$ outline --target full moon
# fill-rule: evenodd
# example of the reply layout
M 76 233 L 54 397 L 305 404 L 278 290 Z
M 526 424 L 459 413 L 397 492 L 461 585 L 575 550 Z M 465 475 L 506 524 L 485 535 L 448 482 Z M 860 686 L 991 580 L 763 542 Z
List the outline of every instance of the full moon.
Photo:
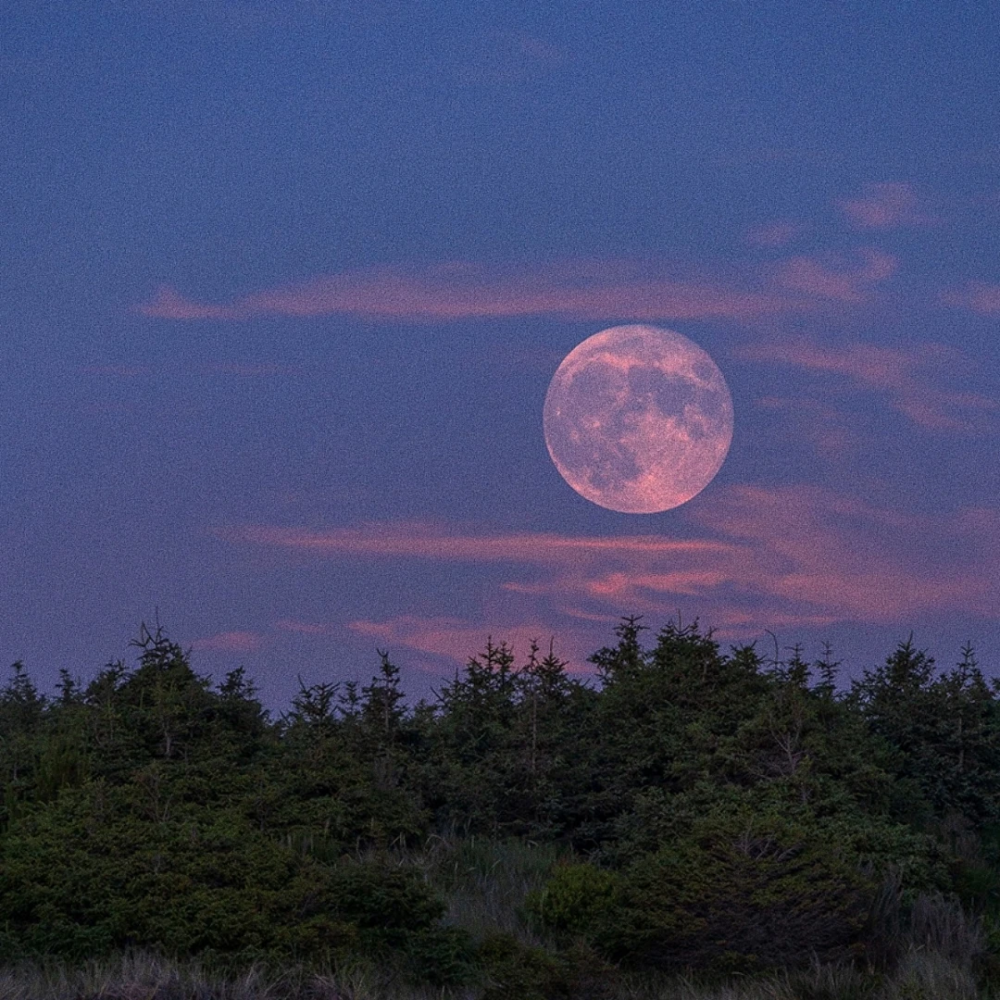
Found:
M 716 476 L 729 450 L 733 431 L 732 397 L 721 371 L 707 353 L 689 339 L 673 331 L 646 325 L 627 325 L 607 329 L 584 340 L 563 359 L 552 379 L 543 406 L 544 437 L 552 460 L 565 481 L 583 497 L 603 507 L 623 513 L 656 513 L 679 506 L 698 494 Z

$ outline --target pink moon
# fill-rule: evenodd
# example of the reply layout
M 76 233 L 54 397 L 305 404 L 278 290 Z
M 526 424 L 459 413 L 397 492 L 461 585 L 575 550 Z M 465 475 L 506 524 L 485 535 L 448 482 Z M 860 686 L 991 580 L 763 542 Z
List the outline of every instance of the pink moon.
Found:
M 564 358 L 550 382 L 543 409 L 544 436 L 551 459 L 566 482 L 579 494 L 602 507 L 624 513 L 655 513 L 675 508 L 697 495 L 716 475 L 726 458 L 733 435 L 733 408 L 730 392 L 720 369 L 703 349 L 679 333 L 646 324 L 612 327 L 587 338 Z

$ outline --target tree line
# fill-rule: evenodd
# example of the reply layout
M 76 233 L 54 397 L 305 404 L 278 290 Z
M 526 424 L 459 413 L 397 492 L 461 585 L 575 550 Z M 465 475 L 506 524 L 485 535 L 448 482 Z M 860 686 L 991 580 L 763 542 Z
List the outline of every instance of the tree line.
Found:
M 361 950 L 403 956 L 416 978 L 445 983 L 503 947 L 444 921 L 447 904 L 411 860 L 434 839 L 490 838 L 560 846 L 564 858 L 524 903 L 524 919 L 558 949 L 584 946 L 604 961 L 641 969 L 759 970 L 800 966 L 816 959 L 888 962 L 886 922 L 901 919 L 920 894 L 937 893 L 958 901 L 1000 944 L 1000 683 L 985 678 L 970 647 L 944 672 L 909 640 L 842 691 L 830 655 L 808 664 L 796 649 L 786 661 L 766 660 L 752 644 L 725 650 L 697 625 L 668 624 L 655 633 L 635 617 L 621 620 L 611 644 L 593 654 L 597 684 L 571 676 L 561 658 L 534 645 L 520 662 L 507 645 L 490 643 L 429 702 L 407 705 L 394 662 L 382 652 L 371 682 L 303 685 L 288 710 L 272 718 L 242 667 L 217 684 L 193 671 L 188 654 L 158 629 L 139 632 L 136 664 L 110 663 L 85 685 L 64 671 L 53 695 L 42 694 L 18 663 L 0 695 L 0 961 L 50 956 L 76 961 L 132 947 L 237 960 L 326 961 Z

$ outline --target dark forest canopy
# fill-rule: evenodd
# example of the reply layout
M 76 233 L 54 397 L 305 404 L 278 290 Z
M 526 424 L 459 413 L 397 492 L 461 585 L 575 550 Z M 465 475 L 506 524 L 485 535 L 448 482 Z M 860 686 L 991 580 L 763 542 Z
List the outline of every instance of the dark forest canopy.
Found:
M 435 840 L 477 837 L 554 845 L 563 854 L 543 889 L 525 900 L 524 918 L 557 947 L 583 944 L 606 961 L 630 967 L 759 969 L 802 965 L 818 958 L 888 962 L 885 924 L 926 893 L 952 897 L 991 926 L 1000 919 L 1000 697 L 966 648 L 958 665 L 943 672 L 909 640 L 841 692 L 833 661 L 765 660 L 752 645 L 724 650 L 696 625 L 669 624 L 656 633 L 629 617 L 617 627 L 614 644 L 593 654 L 600 684 L 575 679 L 557 656 L 535 647 L 518 663 L 507 646 L 489 643 L 430 703 L 406 704 L 397 667 L 384 652 L 370 683 L 304 685 L 287 711 L 272 719 L 241 668 L 216 685 L 193 670 L 187 654 L 160 630 L 140 632 L 136 666 L 112 662 L 84 685 L 64 672 L 54 695 L 42 695 L 19 663 L 0 695 L 0 959 L 47 954 L 76 960 L 130 947 L 152 947 L 173 954 L 324 960 L 360 948 L 406 955 L 420 975 L 446 977 L 504 950 L 495 940 L 477 939 L 442 920 L 446 905 L 410 859 Z

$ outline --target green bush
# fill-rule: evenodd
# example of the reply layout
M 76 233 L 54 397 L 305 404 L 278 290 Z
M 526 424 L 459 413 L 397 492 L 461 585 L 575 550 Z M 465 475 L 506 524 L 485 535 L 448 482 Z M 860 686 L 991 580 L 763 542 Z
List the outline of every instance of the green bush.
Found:
M 531 918 L 542 928 L 585 935 L 602 925 L 620 902 L 621 892 L 621 878 L 616 873 L 598 868 L 591 864 L 569 864 L 557 867 L 553 875 L 542 889 L 529 894 L 525 906 Z
M 805 967 L 816 957 L 824 959 L 862 952 L 864 926 L 874 886 L 850 859 L 840 858 L 817 834 L 772 822 L 754 827 L 728 824 L 670 845 L 633 863 L 624 871 L 621 900 L 597 941 L 612 955 L 634 965 L 673 969 L 690 967 L 746 972 L 781 967 Z
M 425 931 L 438 921 L 445 911 L 445 905 L 433 892 L 415 868 L 402 865 L 387 855 L 361 860 L 345 859 L 329 869 L 325 898 L 342 917 L 357 926 L 364 936 L 381 941 L 404 941 L 409 933 Z
M 173 954 L 267 948 L 273 940 L 275 927 L 298 909 L 306 886 L 290 890 L 303 864 L 290 852 L 248 825 L 241 816 L 221 813 L 203 824 L 186 822 L 160 823 L 145 822 L 121 808 L 115 795 L 96 785 L 70 792 L 16 824 L 5 839 L 0 877 L 0 912 L 6 928 L 4 959 L 26 954 L 87 958 L 118 948 L 151 947 Z
M 342 859 L 328 866 L 292 850 L 255 828 L 240 813 L 220 812 L 199 822 L 182 818 L 152 823 L 121 807 L 128 795 L 92 785 L 67 791 L 14 826 L 4 840 L 0 882 L 1 959 L 47 954 L 73 959 L 94 957 L 118 948 L 152 948 L 172 955 L 277 953 L 305 959 L 342 953 L 354 945 L 377 948 L 404 945 L 409 934 L 430 929 L 445 911 L 417 870 L 381 856 L 364 860 Z

